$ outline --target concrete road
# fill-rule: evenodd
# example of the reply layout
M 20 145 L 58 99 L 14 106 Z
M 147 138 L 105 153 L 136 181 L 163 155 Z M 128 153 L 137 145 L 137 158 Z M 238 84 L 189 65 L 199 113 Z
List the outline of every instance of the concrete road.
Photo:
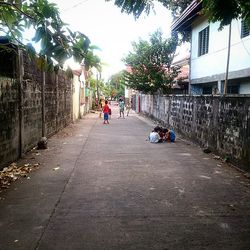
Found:
M 62 131 L 49 140 L 49 149 L 41 151 L 32 150 L 19 164 L 40 162 L 40 169 L 29 174 L 29 178 L 24 178 L 14 183 L 9 190 L 0 194 L 0 250 L 16 249 L 51 249 L 55 250 L 78 249 L 104 250 L 119 249 L 154 249 L 158 250 L 175 249 L 250 249 L 250 181 L 243 174 L 213 158 L 213 154 L 206 154 L 198 147 L 182 140 L 177 136 L 176 143 L 151 144 L 145 139 L 155 124 L 133 113 L 124 119 L 118 119 L 117 107 L 113 107 L 113 114 L 109 125 L 103 125 L 97 114 L 91 114 Z

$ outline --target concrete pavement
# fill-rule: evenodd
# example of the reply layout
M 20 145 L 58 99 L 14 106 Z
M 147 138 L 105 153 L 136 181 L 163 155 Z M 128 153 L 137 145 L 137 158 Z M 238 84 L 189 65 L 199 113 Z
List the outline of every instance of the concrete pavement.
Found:
M 4 199 L 0 201 L 0 249 L 6 250 L 11 249 L 98 249 L 161 249 L 250 249 L 250 182 L 241 173 L 213 158 L 212 154 L 205 154 L 196 146 L 177 138 L 176 143 L 151 144 L 145 139 L 154 126 L 152 122 L 133 113 L 124 119 L 117 119 L 118 115 L 117 107 L 112 106 L 113 114 L 109 125 L 103 125 L 97 114 L 89 114 L 83 119 L 60 132 L 49 140 L 49 149 L 38 152 L 34 150 L 18 163 L 41 163 L 40 169 L 13 184 L 10 189 L 0 195 Z

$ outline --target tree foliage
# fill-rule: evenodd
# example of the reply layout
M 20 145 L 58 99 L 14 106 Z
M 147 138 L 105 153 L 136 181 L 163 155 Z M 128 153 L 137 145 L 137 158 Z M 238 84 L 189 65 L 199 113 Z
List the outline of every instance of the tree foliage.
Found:
M 117 100 L 120 96 L 124 96 L 125 94 L 125 84 L 123 76 L 123 72 L 122 71 L 117 73 L 111 76 L 109 81 L 108 84 L 110 87 L 110 96 L 112 99 L 117 98 Z
M 81 62 L 86 55 L 90 42 L 89 38 L 85 35 L 79 32 L 74 32 L 69 29 L 65 23 L 61 20 L 57 6 L 53 3 L 50 3 L 46 0 L 13 0 L 3 1 L 0 1 L 0 32 L 12 39 L 20 46 L 26 46 L 23 43 L 23 33 L 26 29 L 33 28 L 35 31 L 33 41 L 37 43 L 39 42 L 41 46 L 40 54 L 41 58 L 47 58 L 51 63 L 51 59 L 56 60 L 61 66 L 65 61 L 65 60 L 73 56 L 77 62 Z M 27 49 L 31 52 L 35 51 L 29 43 Z
M 150 11 L 153 7 L 153 1 L 151 0 L 114 0 L 114 4 L 121 9 L 121 12 L 124 12 L 128 14 L 133 14 L 135 18 L 137 18 L 143 13 L 141 12 L 145 12 L 149 15 Z M 107 2 L 113 0 L 106 0 Z
M 188 6 L 193 0 L 177 0 L 179 1 L 173 0 L 159 0 L 163 5 L 165 7 L 170 10 L 171 10 L 172 15 L 174 19 L 180 16 L 180 15 Z
M 102 71 L 102 65 L 100 57 L 95 54 L 94 51 L 95 49 L 99 49 L 98 47 L 94 46 L 89 46 L 89 49 L 86 51 L 83 62 L 87 71 L 91 69 L 91 68 L 95 68 L 99 73 Z
M 209 18 L 212 22 L 219 21 L 220 23 L 220 28 L 223 28 L 223 26 L 230 24 L 233 18 L 234 19 L 241 18 L 245 20 L 249 28 L 250 28 L 250 1 L 248 0 L 203 0 L 202 4 L 204 8 L 204 12 Z
M 149 41 L 144 40 L 140 39 L 139 42 L 133 42 L 133 52 L 130 52 L 123 60 L 128 67 L 128 71 L 124 71 L 124 76 L 126 83 L 130 88 L 135 89 L 141 91 L 145 93 L 149 93 L 153 94 L 158 91 L 160 91 L 163 93 L 169 93 L 174 79 L 178 73 L 178 68 L 173 66 L 172 67 L 172 62 L 176 48 L 177 44 L 177 39 L 173 38 L 165 39 L 162 37 L 162 33 L 158 30 L 150 36 Z
M 250 0 L 201 0 L 204 8 L 204 12 L 209 18 L 212 22 L 219 21 L 222 27 L 229 24 L 233 20 L 231 19 L 240 18 L 245 19 L 250 27 Z M 144 12 L 149 13 L 153 8 L 153 0 L 114 0 L 114 4 L 120 8 L 121 8 L 121 11 L 129 14 L 133 14 L 137 18 Z M 172 12 L 174 18 L 178 17 L 183 11 L 193 0 L 157 0 L 161 3 Z M 112 0 L 105 0 L 110 1 Z M 199 2 L 199 0 L 196 1 Z
M 154 10 L 154 2 L 156 1 L 150 0 L 113 0 L 115 5 L 121 9 L 121 12 L 124 12 L 128 14 L 133 14 L 135 18 L 139 18 L 142 13 L 145 12 L 149 15 L 150 11 Z M 163 5 L 171 11 L 174 17 L 178 17 L 182 12 L 193 0 L 159 0 L 157 1 L 163 4 Z M 111 0 L 105 0 L 108 1 L 113 1 Z

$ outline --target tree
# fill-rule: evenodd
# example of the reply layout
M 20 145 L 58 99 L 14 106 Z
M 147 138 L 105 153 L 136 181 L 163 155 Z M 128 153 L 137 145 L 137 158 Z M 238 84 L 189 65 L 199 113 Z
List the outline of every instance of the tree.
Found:
M 35 31 L 33 41 L 37 43 L 39 42 L 41 46 L 40 56 L 49 62 L 53 59 L 57 61 L 62 66 L 65 60 L 73 56 L 77 62 L 81 62 L 86 55 L 90 42 L 89 38 L 85 35 L 79 32 L 72 32 L 61 19 L 56 4 L 50 3 L 46 0 L 9 0 L 7 1 L 0 1 L 0 32 L 2 32 L 20 46 L 26 47 L 29 52 L 35 53 L 35 51 L 31 44 L 27 45 L 23 44 L 23 33 L 26 29 L 33 28 Z
M 150 42 L 140 39 L 138 43 L 134 42 L 132 44 L 134 51 L 129 53 L 123 60 L 130 70 L 124 72 L 124 76 L 126 83 L 130 88 L 135 89 L 141 91 L 145 93 L 149 93 L 153 94 L 160 90 L 163 93 L 169 93 L 171 88 L 172 83 L 174 79 L 178 73 L 178 67 L 171 66 L 177 44 L 177 39 L 173 38 L 165 39 L 162 37 L 162 33 L 158 30 L 150 36 Z
M 110 85 L 111 93 L 111 98 L 118 98 L 125 95 L 125 84 L 123 76 L 123 72 L 121 71 L 111 76 L 110 80 L 108 84 Z
M 121 12 L 124 12 L 128 14 L 133 14 L 135 18 L 139 18 L 142 13 L 145 12 L 147 13 L 145 14 L 149 14 L 151 10 L 154 10 L 154 1 L 150 0 L 114 0 L 114 4 L 121 9 Z M 194 0 L 177 0 L 179 1 L 173 0 L 158 0 L 158 2 L 162 3 L 165 7 L 169 9 L 175 17 L 182 13 L 182 11 Z M 108 1 L 113 1 L 111 0 L 105 0 Z
M 219 21 L 222 27 L 231 23 L 232 19 L 236 18 L 240 18 L 245 19 L 248 24 L 250 29 L 250 1 L 248 0 L 201 0 L 203 5 L 204 12 L 209 18 L 212 22 Z M 122 12 L 125 12 L 129 14 L 133 14 L 137 19 L 141 14 L 142 12 L 146 12 L 148 14 L 153 7 L 153 0 L 115 0 L 114 4 L 120 8 Z M 178 17 L 183 11 L 193 0 L 158 0 L 158 2 L 162 3 L 165 7 L 171 10 L 174 17 Z M 112 0 L 105 0 L 110 1 Z
M 84 65 L 86 71 L 87 71 L 90 78 L 90 79 L 87 79 L 87 85 L 89 85 L 91 84 L 91 77 L 93 74 L 92 70 L 93 68 L 96 69 L 96 80 L 92 82 L 94 82 L 96 91 L 96 94 L 99 101 L 100 95 L 100 84 L 102 68 L 101 60 L 98 56 L 94 54 L 94 49 L 99 49 L 98 47 L 94 46 L 90 46 L 88 51 L 87 52 L 83 61 L 82 62 L 83 66 Z
M 230 24 L 233 18 L 234 19 L 241 18 L 245 20 L 249 28 L 250 28 L 250 1 L 248 0 L 203 0 L 202 5 L 203 3 L 204 12 L 209 18 L 210 21 L 214 22 L 219 21 L 220 23 L 220 28 L 223 28 L 223 26 Z
M 188 6 L 193 0 L 177 0 L 179 1 L 173 0 L 159 0 L 163 5 L 165 7 L 170 10 L 171 10 L 172 15 L 174 19 L 178 18 L 181 14 Z

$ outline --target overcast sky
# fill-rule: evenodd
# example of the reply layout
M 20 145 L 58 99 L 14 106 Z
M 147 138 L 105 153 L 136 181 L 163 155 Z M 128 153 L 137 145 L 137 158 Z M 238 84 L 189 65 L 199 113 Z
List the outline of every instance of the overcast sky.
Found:
M 49 0 L 56 3 L 60 10 L 62 20 L 69 24 L 71 29 L 74 31 L 80 31 L 89 37 L 92 44 L 98 46 L 101 50 L 100 52 L 96 52 L 101 58 L 102 61 L 108 64 L 103 70 L 103 76 L 106 78 L 124 68 L 124 64 L 121 62 L 121 58 L 125 56 L 131 49 L 131 41 L 138 41 L 139 37 L 144 39 L 148 39 L 149 34 L 155 32 L 159 27 L 163 32 L 165 37 L 170 37 L 171 16 L 170 12 L 159 3 L 155 2 L 155 7 L 156 15 L 152 12 L 149 16 L 143 15 L 136 21 L 133 16 L 122 13 L 119 8 L 114 5 L 114 0 L 110 2 L 105 2 L 105 0 Z

